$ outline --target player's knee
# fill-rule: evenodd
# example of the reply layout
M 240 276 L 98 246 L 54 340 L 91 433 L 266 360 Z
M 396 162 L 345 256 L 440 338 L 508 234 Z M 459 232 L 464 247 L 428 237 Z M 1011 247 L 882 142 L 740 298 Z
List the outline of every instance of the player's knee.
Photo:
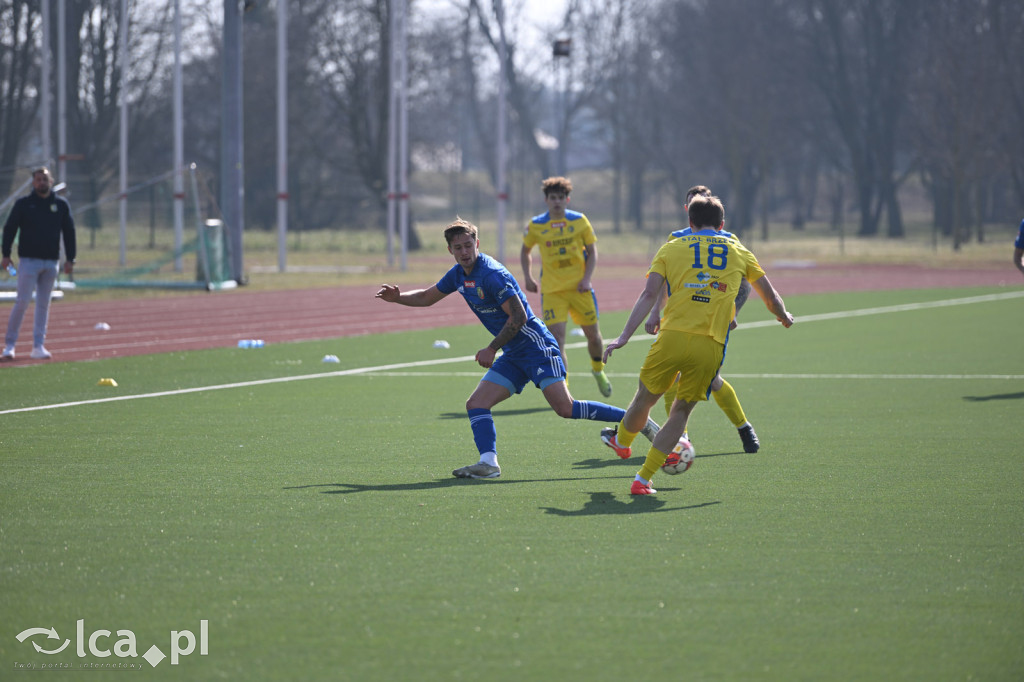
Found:
M 572 401 L 567 403 L 560 403 L 552 405 L 553 410 L 558 416 L 567 419 L 571 419 L 573 416 Z

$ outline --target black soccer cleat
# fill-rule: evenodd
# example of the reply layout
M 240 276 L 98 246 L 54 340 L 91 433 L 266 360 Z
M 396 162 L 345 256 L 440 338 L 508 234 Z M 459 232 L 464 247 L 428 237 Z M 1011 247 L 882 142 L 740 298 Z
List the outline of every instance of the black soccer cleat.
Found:
M 743 444 L 744 451 L 747 453 L 754 453 L 758 452 L 760 445 L 759 440 L 751 424 L 748 424 L 739 428 L 738 431 Z

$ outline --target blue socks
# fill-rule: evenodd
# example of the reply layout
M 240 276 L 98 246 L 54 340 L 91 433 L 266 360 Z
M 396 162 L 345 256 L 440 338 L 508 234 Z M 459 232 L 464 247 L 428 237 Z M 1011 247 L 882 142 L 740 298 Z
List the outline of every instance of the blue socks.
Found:
M 572 418 L 616 423 L 620 422 L 625 414 L 625 410 L 621 408 L 615 407 L 604 403 L 593 401 L 584 401 L 574 400 L 572 408 Z
M 496 452 L 496 431 L 491 411 L 487 409 L 477 408 L 467 410 L 474 439 L 476 445 L 479 453 Z
M 496 453 L 496 429 L 491 411 L 487 409 L 475 408 L 467 410 L 474 439 L 478 452 L 482 455 L 486 453 Z M 583 419 L 613 423 L 619 423 L 625 415 L 624 409 L 599 402 L 574 400 L 572 408 L 572 419 Z

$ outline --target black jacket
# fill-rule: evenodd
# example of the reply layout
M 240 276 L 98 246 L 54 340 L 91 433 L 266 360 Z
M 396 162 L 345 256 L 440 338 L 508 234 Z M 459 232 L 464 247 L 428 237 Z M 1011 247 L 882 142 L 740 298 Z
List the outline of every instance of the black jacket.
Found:
M 34 192 L 16 201 L 3 228 L 1 253 L 3 257 L 10 257 L 15 235 L 20 231 L 18 254 L 19 258 L 33 258 L 51 260 L 59 260 L 60 237 L 63 233 L 66 259 L 72 262 L 76 257 L 75 227 L 68 202 L 63 198 L 51 192 L 48 197 L 41 197 Z

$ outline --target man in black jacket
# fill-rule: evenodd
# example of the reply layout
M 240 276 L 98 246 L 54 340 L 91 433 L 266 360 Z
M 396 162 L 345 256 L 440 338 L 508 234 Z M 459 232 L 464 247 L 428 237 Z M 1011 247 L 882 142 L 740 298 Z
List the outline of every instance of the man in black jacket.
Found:
M 32 172 L 33 193 L 16 201 L 4 226 L 2 236 L 0 268 L 7 269 L 11 264 L 11 253 L 15 237 L 20 232 L 18 248 L 17 297 L 9 318 L 1 360 L 8 361 L 15 358 L 15 345 L 25 313 L 34 293 L 36 297 L 32 359 L 50 359 L 52 354 L 44 347 L 51 293 L 57 278 L 61 236 L 63 236 L 66 258 L 64 272 L 71 275 L 76 254 L 75 227 L 68 202 L 52 192 L 53 178 L 48 169 L 43 167 Z

